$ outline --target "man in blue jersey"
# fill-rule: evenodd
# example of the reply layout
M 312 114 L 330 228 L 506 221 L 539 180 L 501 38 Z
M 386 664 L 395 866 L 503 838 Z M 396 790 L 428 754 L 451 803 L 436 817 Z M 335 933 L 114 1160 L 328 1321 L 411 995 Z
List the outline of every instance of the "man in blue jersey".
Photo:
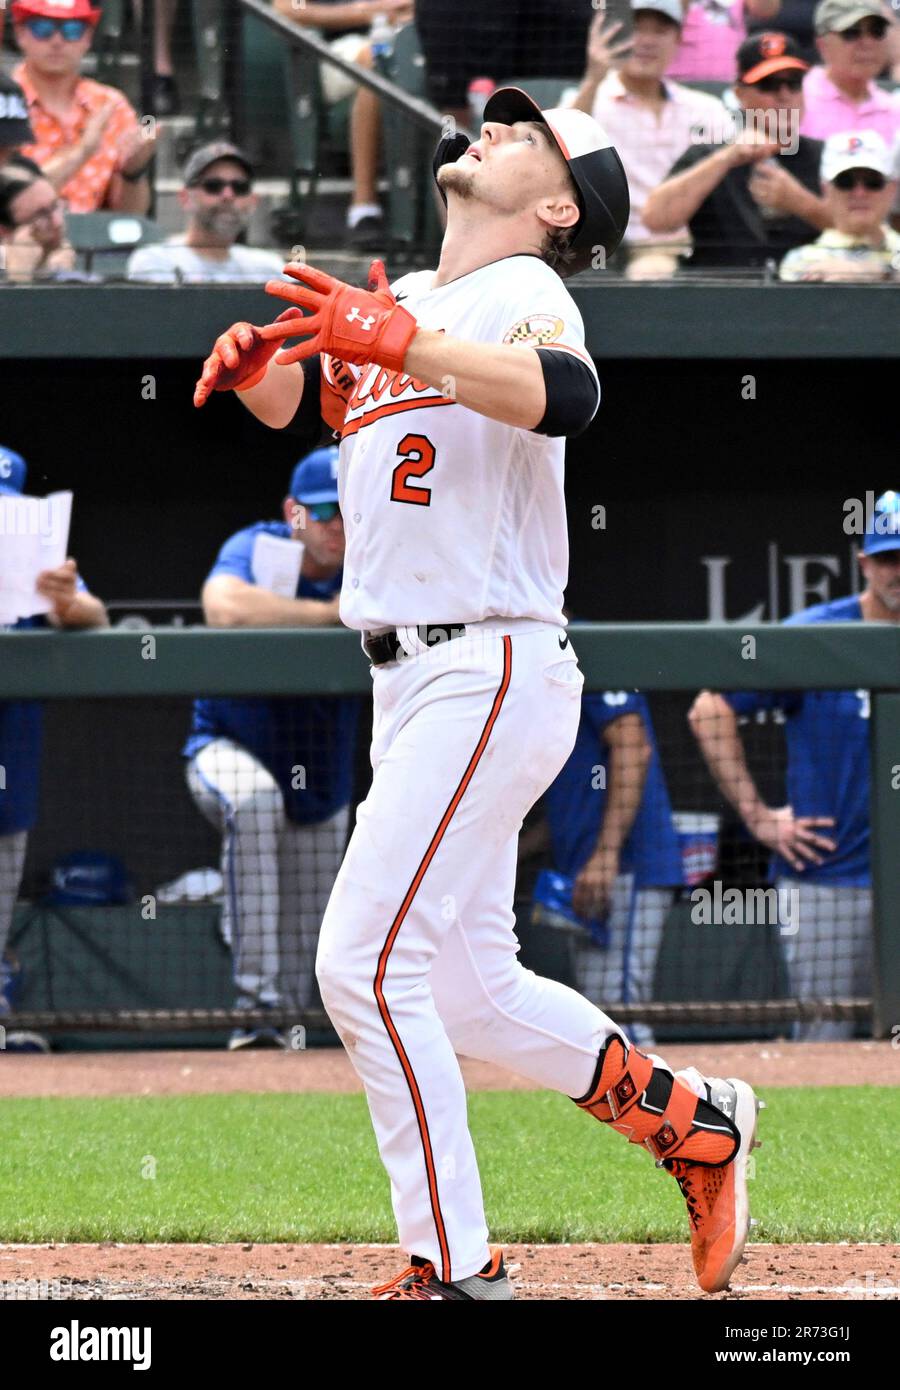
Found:
M 320 924 L 346 844 L 359 699 L 305 697 L 280 699 L 197 699 L 186 747 L 188 785 L 200 810 L 222 832 L 223 935 L 232 948 L 237 1007 L 306 1009 L 315 1002 L 314 962 Z M 225 543 L 204 585 L 202 597 L 207 624 L 219 627 L 321 627 L 339 624 L 338 608 L 344 551 L 344 534 L 337 493 L 337 447 L 317 449 L 295 467 L 281 521 L 259 522 L 236 533 Z M 234 1030 L 228 1047 L 289 1046 L 281 1031 L 267 1028 Z M 302 548 L 296 580 L 297 558 L 292 545 Z
M 22 978 L 17 959 L 7 944 L 24 866 L 28 833 L 37 822 L 43 721 L 43 707 L 38 701 L 0 701 L 0 1025 L 6 1029 L 4 1051 L 49 1051 L 49 1044 L 39 1035 L 14 1029 L 15 1005 L 21 993 Z M 36 591 L 52 605 L 48 613 L 20 618 L 15 624 L 0 630 L 24 631 L 45 628 L 78 628 L 108 626 L 104 603 L 89 593 L 71 557 L 61 565 L 41 572 L 36 579 Z M 28 467 L 21 455 L 0 445 L 0 508 L 4 498 L 24 494 Z
M 720 788 L 754 837 L 773 852 L 772 868 L 781 904 L 793 906 L 780 914 L 781 934 L 794 997 L 801 1000 L 872 995 L 871 889 L 869 851 L 869 691 L 861 690 L 702 693 L 698 696 L 688 717 L 707 763 Z M 858 560 L 866 586 L 861 594 L 816 605 L 787 618 L 787 625 L 856 621 L 900 622 L 900 496 L 890 491 L 879 499 Z M 771 808 L 762 798 L 748 769 L 738 722 L 760 711 L 779 712 L 783 715 L 787 750 L 787 806 Z M 810 1041 L 852 1037 L 854 1023 L 818 1020 L 794 1024 L 793 1038 Z
M 575 745 L 564 767 L 546 793 L 543 804 L 550 834 L 555 869 L 573 882 L 572 907 L 584 919 L 605 920 L 605 945 L 585 931 L 574 952 L 575 987 L 597 1005 L 645 1003 L 652 998 L 654 974 L 665 919 L 682 876 L 680 851 L 648 704 L 641 694 L 611 691 L 584 694 Z M 633 1023 L 627 1029 L 638 1046 L 645 1049 L 656 1046 L 652 1030 L 646 1023 Z

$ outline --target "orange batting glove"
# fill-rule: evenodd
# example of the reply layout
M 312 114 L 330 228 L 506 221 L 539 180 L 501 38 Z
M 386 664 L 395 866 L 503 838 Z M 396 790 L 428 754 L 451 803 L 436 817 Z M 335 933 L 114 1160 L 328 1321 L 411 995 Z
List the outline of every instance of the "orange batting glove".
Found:
M 368 290 L 353 287 L 305 264 L 292 263 L 285 266 L 285 273 L 300 283 L 292 285 L 282 280 L 270 280 L 265 291 L 310 311 L 300 327 L 278 321 L 261 329 L 262 339 L 272 342 L 309 334 L 308 341 L 279 353 L 275 360 L 278 365 L 286 365 L 322 352 L 332 354 L 342 360 L 364 365 L 372 362 L 400 372 L 410 343 L 418 329 L 416 319 L 397 302 L 389 288 L 383 263 L 377 260 L 371 263 Z
M 193 399 L 195 407 L 202 408 L 212 391 L 245 390 L 260 382 L 279 343 L 264 341 L 261 328 L 245 322 L 238 322 L 217 338 L 210 356 L 205 361 L 201 376 L 196 385 Z M 292 308 L 281 314 L 276 322 L 303 317 L 298 309 Z

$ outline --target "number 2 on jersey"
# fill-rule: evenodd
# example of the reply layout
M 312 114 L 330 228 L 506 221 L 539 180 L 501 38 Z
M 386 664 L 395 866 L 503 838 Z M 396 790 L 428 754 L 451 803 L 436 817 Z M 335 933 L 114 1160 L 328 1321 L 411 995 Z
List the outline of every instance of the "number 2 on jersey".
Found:
M 415 505 L 430 506 L 432 490 L 408 484 L 409 477 L 421 478 L 434 467 L 435 451 L 434 445 L 424 436 L 416 434 L 407 434 L 399 443 L 397 452 L 401 457 L 401 462 L 393 469 L 392 478 L 391 500 Z

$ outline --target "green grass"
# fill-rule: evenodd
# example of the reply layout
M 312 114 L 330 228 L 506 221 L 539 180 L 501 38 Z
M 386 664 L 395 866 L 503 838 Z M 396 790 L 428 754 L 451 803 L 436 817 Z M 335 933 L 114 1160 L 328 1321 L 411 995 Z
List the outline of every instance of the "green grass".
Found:
M 356 1095 L 300 1094 L 231 1095 L 158 1098 L 7 1100 L 0 1105 L 0 1241 L 389 1241 L 395 1238 L 386 1176 L 380 1164 L 364 1099 Z M 649 1156 L 551 1092 L 492 1092 L 470 1096 L 470 1115 L 493 1239 L 541 1241 L 682 1241 L 686 1235 L 685 1209 L 674 1181 L 655 1169 Z M 776 1089 L 767 1093 L 769 1108 L 762 1114 L 750 1208 L 760 1220 L 755 1239 L 779 1241 L 900 1241 L 896 1138 L 900 1128 L 900 1093 L 887 1087 Z

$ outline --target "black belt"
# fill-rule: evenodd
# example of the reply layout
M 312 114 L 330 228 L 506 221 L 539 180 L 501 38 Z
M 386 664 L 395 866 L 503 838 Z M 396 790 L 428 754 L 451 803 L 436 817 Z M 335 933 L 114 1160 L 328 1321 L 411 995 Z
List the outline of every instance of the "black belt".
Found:
M 403 658 L 406 654 L 398 637 L 396 628 L 379 634 L 364 636 L 364 647 L 373 665 L 380 665 Z M 424 624 L 416 627 L 415 631 L 423 643 L 428 647 L 462 636 L 466 630 L 465 625 L 448 625 Z

